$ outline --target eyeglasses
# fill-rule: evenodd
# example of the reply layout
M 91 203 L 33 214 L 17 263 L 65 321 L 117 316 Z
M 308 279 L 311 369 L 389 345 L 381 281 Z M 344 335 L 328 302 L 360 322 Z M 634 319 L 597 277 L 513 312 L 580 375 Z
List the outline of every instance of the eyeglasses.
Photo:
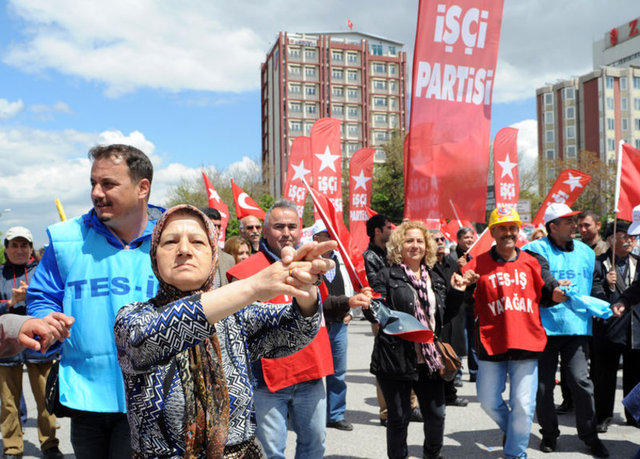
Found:
M 249 225 L 245 226 L 246 229 L 251 231 L 252 230 L 256 230 L 256 231 L 261 229 L 262 227 L 262 225 Z
M 445 240 L 445 238 L 443 237 L 436 237 L 434 238 L 435 242 L 444 242 Z

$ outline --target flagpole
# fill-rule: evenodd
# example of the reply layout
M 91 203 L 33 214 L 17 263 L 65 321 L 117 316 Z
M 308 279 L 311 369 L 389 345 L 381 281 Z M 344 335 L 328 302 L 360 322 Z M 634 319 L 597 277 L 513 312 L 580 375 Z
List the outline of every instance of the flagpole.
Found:
M 461 220 L 451 199 L 449 199 L 450 204 L 452 208 L 457 221 L 460 229 L 461 228 L 463 227 Z
M 67 218 L 61 202 L 60 200 L 56 198 L 55 200 L 55 204 L 58 211 L 59 215 L 61 221 L 66 221 Z
M 327 216 L 322 207 L 319 203 L 312 189 L 303 176 L 301 179 L 312 199 L 314 205 L 320 214 L 332 238 L 337 242 L 339 249 L 344 261 L 349 265 L 350 270 L 358 283 L 360 290 L 364 287 L 357 274 L 357 272 L 350 258 L 346 249 L 339 238 L 337 232 L 333 227 L 331 223 L 331 219 Z
M 617 220 L 617 214 L 619 211 L 618 207 L 619 201 L 620 188 L 621 172 L 622 160 L 621 162 L 623 144 L 625 143 L 624 140 L 620 140 L 617 152 L 616 161 L 617 161 L 616 168 L 616 176 L 614 198 L 614 214 L 613 231 L 611 263 L 612 269 L 615 270 L 615 246 L 616 242 Z

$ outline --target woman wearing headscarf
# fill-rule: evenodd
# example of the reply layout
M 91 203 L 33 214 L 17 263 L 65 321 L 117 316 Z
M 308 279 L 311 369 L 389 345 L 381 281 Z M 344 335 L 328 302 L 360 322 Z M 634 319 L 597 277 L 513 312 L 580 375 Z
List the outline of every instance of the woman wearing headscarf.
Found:
M 408 454 L 407 441 L 407 429 L 411 414 L 411 389 L 415 392 L 424 421 L 424 431 L 423 458 L 438 458 L 443 444 L 445 409 L 444 382 L 438 374 L 443 365 L 434 343 L 416 343 L 386 334 L 382 328 L 376 336 L 371 365 L 371 372 L 376 375 L 387 405 L 387 453 L 389 458 L 406 458 Z M 385 303 L 390 309 L 412 314 L 425 326 L 438 335 L 443 325 L 456 315 L 463 297 L 464 282 L 461 276 L 455 273 L 451 278 L 451 287 L 448 293 L 445 281 L 433 268 L 436 260 L 436 245 L 424 224 L 418 221 L 409 221 L 401 224 L 392 234 L 387 244 L 387 255 L 390 266 L 380 271 L 373 283 L 373 289 L 382 295 Z
M 251 394 L 250 380 L 246 371 L 247 348 L 259 346 L 261 338 L 274 335 L 273 330 L 281 334 L 280 344 L 295 336 L 294 344 L 302 347 L 314 337 L 320 322 L 315 283 L 330 264 L 316 258 L 327 246 L 306 246 L 296 251 L 295 260 L 309 259 L 313 262 L 292 262 L 292 250 L 283 257 L 284 263 L 275 263 L 254 276 L 211 291 L 217 262 L 217 235 L 209 219 L 194 207 L 182 205 L 168 210 L 159 220 L 153 233 L 150 254 L 152 267 L 159 282 L 158 294 L 147 302 L 139 302 L 123 307 L 116 316 L 115 331 L 119 362 L 123 373 L 127 395 L 127 414 L 131 430 L 132 447 L 137 457 L 261 457 L 261 450 L 250 429 L 242 432 L 231 431 L 241 423 L 230 423 L 230 417 L 249 417 L 251 400 L 245 400 L 249 406 L 230 406 L 229 392 L 241 389 Z M 243 316 L 244 311 L 233 315 L 247 304 L 252 304 L 248 309 L 256 310 L 254 317 L 264 316 L 263 325 L 270 320 L 271 327 L 258 334 L 258 328 L 245 326 L 252 333 L 245 335 L 241 332 L 225 337 L 222 350 L 214 324 L 230 315 Z M 275 297 L 281 294 L 293 295 L 296 299 L 288 305 L 273 305 L 254 302 Z M 224 359 L 237 358 L 237 374 L 231 375 L 223 373 Z M 240 442 L 235 444 L 228 442 L 232 438 Z

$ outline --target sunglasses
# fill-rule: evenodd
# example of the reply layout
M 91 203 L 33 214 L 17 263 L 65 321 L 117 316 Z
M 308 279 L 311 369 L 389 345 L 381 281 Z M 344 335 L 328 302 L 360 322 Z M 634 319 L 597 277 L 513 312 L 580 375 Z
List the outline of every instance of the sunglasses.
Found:
M 249 230 L 260 230 L 262 227 L 262 225 L 248 225 L 244 227 Z
M 445 240 L 445 238 L 443 237 L 436 237 L 434 238 L 435 242 L 444 242 Z

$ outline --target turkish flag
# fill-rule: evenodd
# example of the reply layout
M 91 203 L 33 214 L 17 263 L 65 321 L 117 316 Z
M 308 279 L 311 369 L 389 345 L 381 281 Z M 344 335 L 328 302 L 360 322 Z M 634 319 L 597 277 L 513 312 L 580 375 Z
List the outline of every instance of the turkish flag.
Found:
M 468 251 L 468 255 L 472 257 L 476 257 L 481 254 L 490 250 L 491 246 L 494 244 L 494 240 L 490 233 L 488 226 L 481 234 Z
M 365 208 L 365 210 L 367 213 L 368 219 L 369 219 L 375 215 L 379 214 L 367 205 Z M 395 230 L 397 226 L 391 222 L 390 221 L 392 229 L 393 230 Z
M 334 207 L 337 218 L 342 219 L 343 210 L 342 195 L 342 171 L 340 129 L 340 120 L 329 118 L 321 118 L 315 122 L 311 129 L 311 144 L 313 180 L 314 188 L 328 198 Z M 319 218 L 316 212 L 315 220 Z
M 519 197 L 519 185 L 518 164 L 517 139 L 518 129 L 508 127 L 500 130 L 495 136 L 493 153 L 494 159 L 494 184 L 496 208 L 506 206 L 516 208 Z
M 204 181 L 207 194 L 208 202 L 208 207 L 218 210 L 221 215 L 221 233 L 218 240 L 220 247 L 224 247 L 224 243 L 226 238 L 226 230 L 229 219 L 229 210 L 227 205 L 223 202 L 206 175 L 204 171 L 202 171 Z
M 410 133 L 408 153 L 405 158 L 405 217 L 412 219 L 441 218 L 454 218 L 450 202 L 458 204 L 467 218 L 473 221 L 485 221 L 485 213 L 489 157 L 491 98 L 498 52 L 503 4 L 503 0 L 468 0 L 464 2 L 449 0 L 421 0 L 419 6 L 413 68 Z
M 239 220 L 247 216 L 252 215 L 262 220 L 264 220 L 265 213 L 259 205 L 231 179 L 230 179 L 235 203 L 237 220 Z
M 304 207 L 307 191 L 301 180 L 311 173 L 311 166 L 312 162 L 311 155 L 311 137 L 299 136 L 293 139 L 291 147 L 291 152 L 289 156 L 288 163 L 287 179 L 284 188 L 284 197 L 295 203 L 297 207 L 299 217 L 303 218 Z
M 541 205 L 532 222 L 534 227 L 544 226 L 544 214 L 549 204 L 556 203 L 563 203 L 571 207 L 578 197 L 582 192 L 591 179 L 591 176 L 575 169 L 567 169 L 560 174 Z
M 620 152 L 618 171 L 617 190 L 619 190 L 616 194 L 618 198 L 616 205 L 617 217 L 626 220 L 631 221 L 634 207 L 640 204 L 640 152 L 626 143 L 622 145 Z
M 349 173 L 350 178 L 349 183 L 349 226 L 353 244 L 359 251 L 364 252 L 367 248 L 369 240 L 366 231 L 366 221 L 369 219 L 366 208 L 370 205 L 372 186 L 372 179 L 375 149 L 371 148 L 363 148 L 356 151 L 350 160 Z

